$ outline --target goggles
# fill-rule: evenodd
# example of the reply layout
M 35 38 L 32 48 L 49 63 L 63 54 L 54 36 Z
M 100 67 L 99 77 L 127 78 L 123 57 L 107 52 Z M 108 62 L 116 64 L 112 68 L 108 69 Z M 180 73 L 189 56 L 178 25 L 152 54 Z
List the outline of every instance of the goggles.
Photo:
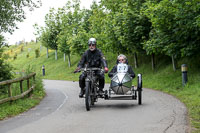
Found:
M 97 44 L 93 43 L 95 44 L 90 43 L 90 44 L 87 45 L 90 46 L 95 46 Z
M 120 59 L 117 61 L 125 61 L 125 59 Z

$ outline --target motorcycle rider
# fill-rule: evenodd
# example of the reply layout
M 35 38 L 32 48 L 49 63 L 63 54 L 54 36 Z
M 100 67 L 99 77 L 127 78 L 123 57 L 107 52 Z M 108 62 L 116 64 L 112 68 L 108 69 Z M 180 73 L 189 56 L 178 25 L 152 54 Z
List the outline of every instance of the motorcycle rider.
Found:
M 121 54 L 117 57 L 117 64 L 120 63 L 128 64 L 128 61 L 125 55 Z M 108 74 L 108 75 L 111 79 L 117 71 L 117 66 L 116 64 Z M 128 71 L 127 71 L 132 78 L 136 77 L 135 76 L 135 73 L 134 73 L 132 68 L 129 64 L 128 66 Z
M 87 66 L 89 68 L 93 68 L 93 67 L 97 68 L 101 68 L 102 66 L 103 65 L 105 73 L 109 72 L 108 71 L 108 69 L 106 61 L 104 56 L 100 49 L 97 49 L 96 44 L 97 43 L 95 38 L 90 38 L 88 41 L 88 43 L 89 49 L 83 54 L 81 59 L 76 68 L 75 72 L 80 71 L 80 68 L 83 68 Z M 98 77 L 99 81 L 99 94 L 102 94 L 105 83 L 104 73 L 101 72 L 101 71 L 97 71 L 95 72 Z M 83 97 L 85 89 L 85 81 L 86 75 L 87 74 L 83 73 L 79 76 L 79 85 L 81 89 L 79 96 L 79 97 Z

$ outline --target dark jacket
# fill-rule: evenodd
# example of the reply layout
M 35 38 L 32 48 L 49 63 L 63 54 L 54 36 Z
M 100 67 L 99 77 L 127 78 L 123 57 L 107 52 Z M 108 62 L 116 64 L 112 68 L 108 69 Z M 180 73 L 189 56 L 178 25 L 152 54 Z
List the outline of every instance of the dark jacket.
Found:
M 104 56 L 102 52 L 100 51 L 102 50 L 96 49 L 94 51 L 90 51 L 89 48 L 82 56 L 82 57 L 78 65 L 79 68 L 84 68 L 87 63 L 87 67 L 98 67 L 98 68 L 102 67 L 102 65 L 105 67 L 107 67 L 107 64 Z
M 117 71 L 117 65 L 115 65 L 112 69 L 108 74 L 108 75 L 110 78 L 114 76 L 114 75 Z M 129 64 L 128 67 L 128 71 L 126 72 L 130 74 L 129 75 L 133 78 L 135 77 L 135 73 L 134 73 L 132 68 Z

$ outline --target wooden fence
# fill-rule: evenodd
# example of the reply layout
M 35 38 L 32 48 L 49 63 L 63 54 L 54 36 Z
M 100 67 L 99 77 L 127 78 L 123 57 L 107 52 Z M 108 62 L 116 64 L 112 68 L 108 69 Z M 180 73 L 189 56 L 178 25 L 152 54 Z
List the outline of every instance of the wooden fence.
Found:
M 7 84 L 8 88 L 8 97 L 3 99 L 0 99 L 0 104 L 10 101 L 12 101 L 22 98 L 27 95 L 31 96 L 30 95 L 30 94 L 33 90 L 35 86 L 35 77 L 36 73 L 32 73 L 26 76 L 10 80 L 8 80 L 0 82 L 0 86 L 4 86 L 2 85 L 6 86 Z M 20 90 L 21 94 L 14 96 L 12 95 L 12 91 L 11 84 L 15 83 L 19 82 L 20 82 Z M 24 91 L 23 86 L 23 81 L 26 80 L 27 80 L 27 86 L 28 90 Z M 31 85 L 30 84 L 30 79 L 33 78 L 33 81 Z

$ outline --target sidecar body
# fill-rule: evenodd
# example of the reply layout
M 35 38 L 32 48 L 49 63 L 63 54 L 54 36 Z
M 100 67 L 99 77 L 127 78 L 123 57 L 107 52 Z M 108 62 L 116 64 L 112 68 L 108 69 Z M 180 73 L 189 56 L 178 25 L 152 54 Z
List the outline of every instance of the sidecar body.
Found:
M 138 103 L 141 104 L 141 100 L 142 84 L 142 78 L 141 74 L 138 74 L 138 82 L 137 87 L 132 85 L 132 80 L 133 80 L 131 76 L 129 75 L 128 70 L 128 65 L 126 64 L 118 64 L 117 67 L 117 71 L 111 79 L 111 81 L 109 89 L 108 96 L 107 98 L 110 100 L 134 100 L 138 99 Z

